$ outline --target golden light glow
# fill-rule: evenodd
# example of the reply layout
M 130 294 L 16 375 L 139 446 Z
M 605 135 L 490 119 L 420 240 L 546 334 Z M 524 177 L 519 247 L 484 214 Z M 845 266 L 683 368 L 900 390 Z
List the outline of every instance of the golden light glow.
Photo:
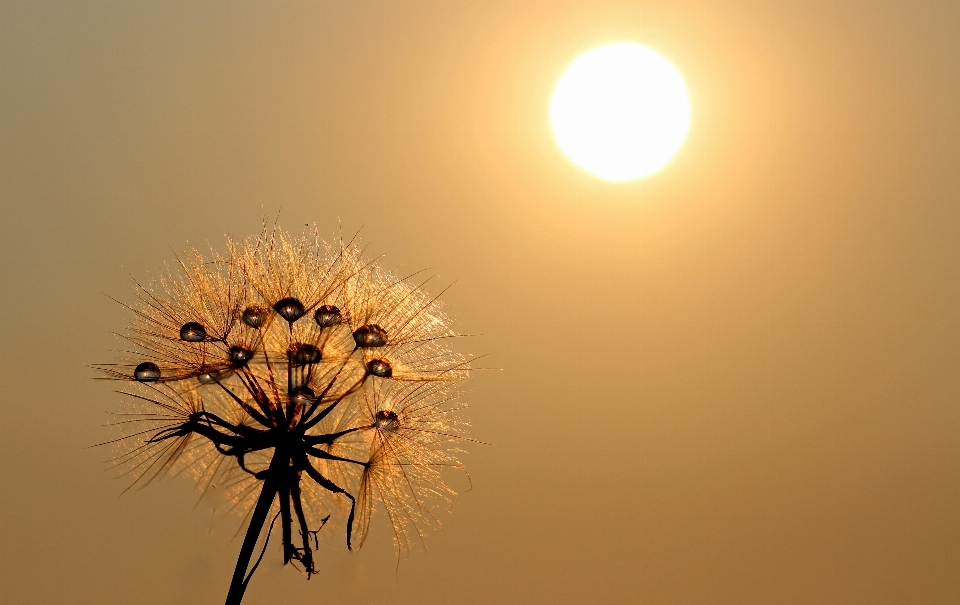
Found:
M 646 176 L 662 168 L 678 150 L 688 130 L 690 121 L 689 102 L 683 80 L 676 68 L 655 52 L 634 43 L 622 43 L 598 48 L 585 53 L 575 60 L 560 79 L 552 98 L 550 108 L 552 127 L 559 146 L 574 162 L 600 178 L 613 181 L 627 180 Z

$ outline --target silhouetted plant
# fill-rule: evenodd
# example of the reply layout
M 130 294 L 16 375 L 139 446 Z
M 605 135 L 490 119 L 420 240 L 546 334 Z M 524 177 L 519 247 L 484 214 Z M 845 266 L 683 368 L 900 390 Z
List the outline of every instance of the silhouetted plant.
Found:
M 355 241 L 328 246 L 313 232 L 295 239 L 275 229 L 239 243 L 228 239 L 226 253 L 206 258 L 195 251 L 150 287 L 136 286 L 139 303 L 129 307 L 135 315 L 126 338 L 131 345 L 122 363 L 97 365 L 107 378 L 130 382 L 128 409 L 119 422 L 121 452 L 111 461 L 142 486 L 165 474 L 192 473 L 202 491 L 215 486 L 249 514 L 249 523 L 225 603 L 238 604 L 265 551 L 274 524 L 279 518 L 284 563 L 298 563 L 309 576 L 316 572 L 317 533 L 332 516 L 345 521 L 347 548 L 362 547 L 377 500 L 381 502 L 393 527 L 397 549 L 407 549 L 435 519 L 430 509 L 454 493 L 441 476 L 442 468 L 461 468 L 455 447 L 463 424 L 457 384 L 468 377 L 468 360 L 447 346 L 455 335 L 436 298 L 365 259 Z M 272 518 L 257 561 L 250 563 L 268 519 Z

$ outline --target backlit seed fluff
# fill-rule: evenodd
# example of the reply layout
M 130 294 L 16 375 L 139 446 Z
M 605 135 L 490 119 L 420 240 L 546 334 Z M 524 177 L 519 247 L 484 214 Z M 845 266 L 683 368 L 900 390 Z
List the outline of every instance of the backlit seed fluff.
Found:
M 397 548 L 406 549 L 435 521 L 431 509 L 454 493 L 446 482 L 444 469 L 461 469 L 456 447 L 466 428 L 458 384 L 468 377 L 468 360 L 449 346 L 457 341 L 439 301 L 363 257 L 356 242 L 324 243 L 313 231 L 297 238 L 275 229 L 244 241 L 227 240 L 226 251 L 206 256 L 193 251 L 153 284 L 137 286 L 125 357 L 120 363 L 97 366 L 106 377 L 126 382 L 127 410 L 115 425 L 121 450 L 113 463 L 142 486 L 161 476 L 184 473 L 195 478 L 201 491 L 214 487 L 235 502 L 234 509 L 244 514 L 252 509 L 250 526 L 268 524 L 278 512 L 276 538 L 282 542 L 284 562 L 295 562 L 309 575 L 317 570 L 313 532 L 338 526 L 352 548 L 362 545 L 370 519 L 379 502 L 393 526 Z M 228 602 L 239 602 L 246 584 L 235 579 Z M 243 546 L 237 569 L 250 563 Z

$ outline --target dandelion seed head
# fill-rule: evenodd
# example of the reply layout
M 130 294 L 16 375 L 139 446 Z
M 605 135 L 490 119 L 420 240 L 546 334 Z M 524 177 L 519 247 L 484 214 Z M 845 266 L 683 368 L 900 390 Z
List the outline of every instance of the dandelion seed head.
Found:
M 314 230 L 296 238 L 276 229 L 242 241 L 227 239 L 225 252 L 188 252 L 152 284 L 135 284 L 137 299 L 126 339 L 128 346 L 120 363 L 97 366 L 107 378 L 128 382 L 125 421 L 116 423 L 118 451 L 111 464 L 140 487 L 170 474 L 192 476 L 202 491 L 214 486 L 233 501 L 233 509 L 243 515 L 268 490 L 286 525 L 303 532 L 302 546 L 285 536 L 285 561 L 297 560 L 312 574 L 314 565 L 308 535 L 331 517 L 344 524 L 355 549 L 364 543 L 372 514 L 380 506 L 391 522 L 398 549 L 411 548 L 437 520 L 432 511 L 454 494 L 443 478 L 445 469 L 461 469 L 456 444 L 463 439 L 462 402 L 458 386 L 469 374 L 467 358 L 450 348 L 456 336 L 438 298 L 424 291 L 425 281 L 403 279 L 365 258 L 356 241 L 325 243 Z

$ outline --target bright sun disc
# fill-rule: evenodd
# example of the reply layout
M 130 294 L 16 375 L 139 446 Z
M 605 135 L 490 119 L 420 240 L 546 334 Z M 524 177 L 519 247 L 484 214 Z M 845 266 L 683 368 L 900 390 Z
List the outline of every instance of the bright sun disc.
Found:
M 682 77 L 675 67 L 655 52 L 634 43 L 622 43 L 599 48 L 586 52 L 575 60 L 561 78 L 551 99 L 550 114 L 554 134 L 560 147 L 574 162 L 595 175 L 607 180 L 620 181 L 646 176 L 662 168 L 679 148 L 688 130 L 690 118 L 688 98 Z

